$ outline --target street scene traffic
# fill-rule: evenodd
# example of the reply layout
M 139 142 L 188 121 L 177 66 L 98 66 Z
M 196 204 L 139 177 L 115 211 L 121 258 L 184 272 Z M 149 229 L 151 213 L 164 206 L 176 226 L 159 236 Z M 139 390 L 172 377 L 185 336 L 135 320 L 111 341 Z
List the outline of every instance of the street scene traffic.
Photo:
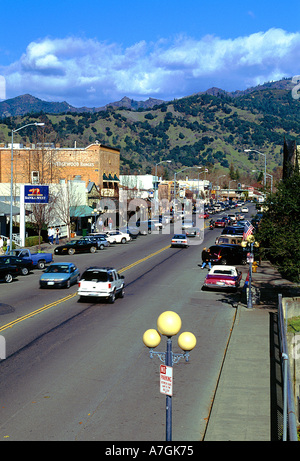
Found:
M 99 456 L 200 456 L 204 441 L 300 441 L 300 150 L 300 81 L 298 55 L 300 2 L 290 0 L 287 8 L 276 8 L 273 2 L 209 2 L 169 0 L 162 2 L 103 2 L 71 0 L 47 2 L 17 1 L 11 6 L 7 1 L 1 8 L 0 49 L 0 441 L 97 442 Z
M 207 220 L 203 220 L 203 240 L 186 248 L 172 246 L 173 233 L 164 234 L 162 229 L 155 233 L 141 234 L 123 244 L 113 243 L 103 249 L 91 250 L 90 245 L 64 254 L 56 253 L 56 246 L 47 244 L 46 249 L 54 258 L 46 264 L 46 269 L 33 269 L 26 277 L 20 274 L 10 283 L 3 282 L 7 288 L 1 298 L 1 334 L 6 338 L 6 359 L 0 364 L 2 376 L 1 392 L 4 404 L 1 435 L 17 440 L 162 440 L 165 432 L 164 402 L 155 383 L 159 372 L 158 364 L 150 359 L 142 339 L 144 326 L 154 327 L 155 319 L 162 311 L 174 310 L 182 316 L 185 329 L 192 331 L 197 340 L 197 347 L 190 355 L 189 364 L 179 363 L 175 366 L 176 382 L 174 393 L 173 438 L 180 440 L 198 440 L 204 432 L 211 402 L 238 300 L 236 291 L 220 285 L 205 291 L 208 269 L 201 271 L 203 247 L 216 247 L 215 242 L 221 232 L 220 228 L 209 229 Z M 242 290 L 249 268 L 242 259 L 235 266 L 241 275 L 240 283 L 236 287 Z M 251 218 L 257 211 L 252 203 L 245 218 Z M 218 219 L 228 215 L 225 210 L 213 216 Z M 21 366 L 22 378 L 16 381 L 16 373 L 20 373 Z M 220 260 L 221 267 L 227 268 L 227 262 Z M 123 417 L 125 398 L 127 418 Z M 74 241 L 79 242 L 83 239 L 79 237 Z

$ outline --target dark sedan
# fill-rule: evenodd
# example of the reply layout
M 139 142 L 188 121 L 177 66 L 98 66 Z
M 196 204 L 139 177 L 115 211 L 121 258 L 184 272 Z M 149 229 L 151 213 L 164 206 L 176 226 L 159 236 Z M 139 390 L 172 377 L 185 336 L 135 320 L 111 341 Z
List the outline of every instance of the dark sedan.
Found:
M 0 280 L 4 281 L 7 283 L 11 283 L 15 277 L 21 275 L 21 268 L 14 264 L 6 264 L 1 266 L 0 267 Z
M 95 253 L 97 250 L 97 244 L 94 242 L 90 241 L 87 239 L 81 239 L 77 240 L 73 240 L 63 245 L 61 245 L 55 248 L 54 253 L 54 254 L 58 255 L 62 255 L 67 254 L 72 255 L 76 253 L 82 253 L 86 252 Z
M 22 275 L 28 275 L 33 268 L 33 264 L 32 260 L 24 260 L 15 256 L 7 255 L 3 256 L 0 256 L 0 267 L 6 267 L 9 265 L 15 265 L 20 268 Z
M 220 264 L 224 265 L 229 264 L 235 264 L 242 265 L 246 264 L 247 260 L 247 252 L 240 245 L 228 244 L 223 244 L 219 245 L 214 245 L 210 247 L 211 258 L 210 259 L 212 264 Z

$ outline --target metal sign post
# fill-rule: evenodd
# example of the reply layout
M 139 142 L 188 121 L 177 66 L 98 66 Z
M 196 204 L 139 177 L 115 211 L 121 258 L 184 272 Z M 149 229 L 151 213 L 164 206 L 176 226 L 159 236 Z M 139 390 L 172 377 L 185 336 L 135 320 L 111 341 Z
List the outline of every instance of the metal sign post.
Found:
M 196 338 L 191 332 L 185 332 L 180 335 L 178 339 L 178 346 L 185 352 L 176 354 L 172 352 L 172 336 L 177 334 L 181 327 L 181 319 L 175 312 L 167 311 L 160 315 L 157 322 L 158 330 L 150 329 L 145 332 L 143 336 L 143 342 L 149 349 L 151 359 L 156 354 L 164 365 L 160 365 L 160 392 L 166 395 L 166 441 L 172 441 L 172 406 L 173 384 L 173 363 L 177 363 L 182 357 L 187 361 L 189 360 L 189 352 L 196 346 Z M 166 352 L 159 352 L 152 350 L 160 344 L 161 338 L 161 334 L 167 336 L 167 348 Z

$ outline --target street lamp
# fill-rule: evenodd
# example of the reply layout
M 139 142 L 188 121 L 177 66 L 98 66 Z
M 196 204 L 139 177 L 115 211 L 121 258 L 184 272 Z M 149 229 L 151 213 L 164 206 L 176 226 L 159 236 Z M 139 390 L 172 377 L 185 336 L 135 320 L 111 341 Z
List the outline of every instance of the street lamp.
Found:
M 11 178 L 10 193 L 11 191 L 10 198 L 10 202 L 11 200 L 10 207 L 10 232 L 9 236 L 10 242 L 10 254 L 12 251 L 12 244 L 13 216 L 13 139 L 14 133 L 15 133 L 29 126 L 42 126 L 46 125 L 42 122 L 33 122 L 35 123 L 30 123 L 23 126 L 15 130 L 12 130 L 11 137 Z
M 155 169 L 155 185 L 154 190 L 155 208 L 155 214 L 157 210 L 157 202 L 158 196 L 156 196 L 158 191 L 157 188 L 158 187 L 157 180 L 158 182 L 157 175 L 157 166 L 163 163 L 170 163 L 173 161 L 169 160 L 164 160 L 166 161 L 161 161 L 157 163 L 156 162 Z
M 221 177 L 225 177 L 227 175 L 224 174 L 222 175 L 220 175 L 217 179 L 217 184 L 219 187 L 219 180 Z M 219 195 L 220 197 L 220 194 Z
M 254 261 L 253 245 L 254 246 L 259 248 L 259 244 L 255 239 L 254 235 L 251 234 L 246 237 L 246 240 L 241 241 L 241 246 L 245 249 L 248 245 L 250 248 L 250 250 L 248 258 L 249 266 L 249 274 L 248 289 L 249 291 L 247 303 L 247 308 L 251 308 L 253 307 L 252 300 L 252 265 Z
M 266 154 L 253 149 L 244 149 L 244 152 L 255 152 L 259 154 L 264 156 L 265 157 L 264 164 L 265 164 L 264 167 L 265 174 L 264 175 L 264 188 L 266 188 Z
M 200 185 L 199 178 L 200 174 L 204 173 L 205 175 L 208 171 L 208 170 L 206 167 L 203 171 L 199 172 L 198 173 L 198 199 L 200 199 Z M 203 167 L 198 167 L 201 168 Z
M 157 318 L 157 330 L 153 329 L 150 329 L 145 332 L 143 336 L 143 342 L 149 349 L 151 359 L 156 354 L 160 360 L 166 365 L 161 367 L 161 383 L 163 378 L 163 373 L 169 373 L 168 377 L 167 386 L 161 385 L 161 393 L 166 394 L 166 441 L 172 441 L 172 404 L 173 372 L 173 363 L 178 363 L 181 358 L 185 358 L 185 362 L 189 360 L 189 353 L 196 345 L 196 338 L 193 333 L 187 332 L 182 332 L 178 338 L 178 346 L 185 352 L 178 354 L 180 353 L 172 353 L 172 337 L 179 333 L 182 324 L 180 316 L 176 313 L 171 311 L 165 311 Z M 167 348 L 166 352 L 159 352 L 152 350 L 161 343 L 161 335 L 167 336 Z
M 229 200 L 230 190 L 230 186 L 231 182 L 237 182 L 237 180 L 231 180 L 230 182 L 229 180 L 228 194 L 228 202 Z
M 94 232 L 97 232 L 97 218 L 100 213 L 100 211 L 96 209 L 95 207 L 91 213 L 93 217 L 94 215 L 95 219 L 93 224 L 92 222 L 92 232 L 94 228 Z

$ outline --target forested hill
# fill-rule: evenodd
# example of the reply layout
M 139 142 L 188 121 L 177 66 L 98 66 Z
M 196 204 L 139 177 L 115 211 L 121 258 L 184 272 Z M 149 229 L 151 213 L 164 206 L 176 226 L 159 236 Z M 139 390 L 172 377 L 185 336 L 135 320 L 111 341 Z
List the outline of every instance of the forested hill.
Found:
M 215 167 L 226 173 L 232 165 L 244 173 L 251 171 L 256 165 L 255 153 L 245 153 L 243 149 L 254 149 L 267 154 L 269 172 L 282 163 L 282 153 L 284 138 L 298 141 L 300 130 L 300 101 L 292 90 L 295 86 L 289 78 L 278 82 L 273 82 L 242 92 L 229 93 L 216 89 L 168 102 L 155 104 L 150 109 L 109 106 L 99 111 L 69 112 L 58 114 L 39 112 L 23 116 L 2 118 L 0 125 L 0 142 L 10 142 L 11 129 L 26 123 L 37 120 L 45 122 L 45 142 L 59 143 L 63 147 L 80 147 L 84 147 L 96 141 L 109 146 L 120 148 L 122 161 L 121 172 L 140 173 L 151 173 L 155 164 L 166 159 L 173 160 L 170 169 L 175 170 L 183 166 L 204 165 L 210 168 Z M 18 134 L 18 139 L 25 141 L 29 133 L 26 129 Z

